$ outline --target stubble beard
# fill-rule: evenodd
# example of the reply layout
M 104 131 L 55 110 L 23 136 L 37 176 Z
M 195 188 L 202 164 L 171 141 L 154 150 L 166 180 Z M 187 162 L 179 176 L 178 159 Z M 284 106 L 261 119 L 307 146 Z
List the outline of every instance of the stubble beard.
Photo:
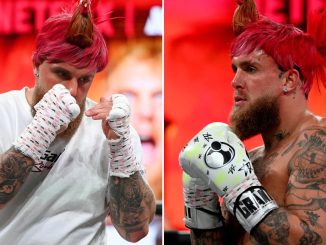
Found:
M 57 133 L 57 138 L 59 138 L 67 141 L 70 140 L 77 130 L 82 120 L 85 109 L 85 100 L 80 103 L 78 103 L 78 104 L 80 108 L 80 113 L 73 121 L 69 123 L 68 127 L 63 131 L 58 134 Z M 35 105 L 42 99 L 46 92 L 47 91 L 43 91 L 40 87 L 36 85 L 34 90 L 33 95 L 31 109 L 33 117 L 35 116 L 36 112 L 36 110 L 34 108 Z
M 256 101 L 249 105 L 244 105 L 249 107 L 247 108 L 234 108 L 231 114 L 230 119 L 232 126 L 231 126 L 233 130 L 238 136 L 241 140 L 244 140 L 254 136 L 271 130 L 276 128 L 280 124 L 279 107 L 278 97 L 267 96 L 256 99 Z

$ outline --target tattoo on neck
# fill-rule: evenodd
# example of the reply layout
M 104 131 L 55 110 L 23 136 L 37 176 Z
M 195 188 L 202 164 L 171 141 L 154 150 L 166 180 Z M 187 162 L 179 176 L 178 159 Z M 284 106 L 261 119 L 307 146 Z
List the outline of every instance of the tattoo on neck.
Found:
M 289 132 L 281 131 L 279 132 L 278 132 L 274 135 L 278 141 L 280 141 L 284 139 L 290 135 L 290 133 Z

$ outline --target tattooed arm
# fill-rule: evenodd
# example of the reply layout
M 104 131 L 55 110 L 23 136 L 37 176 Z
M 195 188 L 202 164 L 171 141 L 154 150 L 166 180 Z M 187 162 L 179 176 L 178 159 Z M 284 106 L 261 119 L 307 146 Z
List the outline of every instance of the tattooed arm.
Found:
M 147 235 L 148 231 L 148 224 L 152 221 L 155 211 L 155 203 L 154 196 L 152 191 L 139 172 L 137 172 L 128 178 L 123 178 L 112 176 L 110 178 L 110 199 L 109 206 L 112 222 L 120 235 L 128 241 L 135 242 Z
M 224 228 L 220 228 L 216 229 L 208 230 L 192 229 L 190 230 L 190 234 L 191 244 L 194 245 L 218 245 L 231 244 L 235 244 L 234 238 L 237 234 L 233 230 L 232 234 L 227 230 Z
M 304 134 L 304 139 L 298 142 L 299 149 L 293 155 L 289 163 L 289 180 L 285 200 L 285 207 L 275 210 L 265 218 L 261 224 L 253 230 L 252 235 L 259 244 L 298 244 L 303 245 L 326 244 L 326 235 L 325 231 L 326 223 L 326 140 L 326 134 L 324 130 L 317 130 L 310 134 Z
M 13 148 L 11 148 L 6 152 L 0 155 L 0 209 L 4 207 L 15 195 L 19 190 L 23 184 L 30 172 L 33 166 L 34 162 L 32 159 L 22 154 Z

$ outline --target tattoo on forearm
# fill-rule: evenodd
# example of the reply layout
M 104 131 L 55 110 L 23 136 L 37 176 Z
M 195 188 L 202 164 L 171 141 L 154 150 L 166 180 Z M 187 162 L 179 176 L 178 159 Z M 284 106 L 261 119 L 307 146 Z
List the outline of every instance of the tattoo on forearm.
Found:
M 193 245 L 212 245 L 225 244 L 223 241 L 223 233 L 218 230 L 207 230 L 191 229 L 190 233 L 191 243 Z
M 23 155 L 19 152 L 12 148 L 9 150 L 0 157 L 0 205 L 4 205 L 17 193 L 19 189 L 23 184 L 25 180 L 30 172 L 32 168 L 34 163 L 32 159 Z
M 111 177 L 110 184 L 110 208 L 111 218 L 114 224 L 122 228 L 127 231 L 127 236 L 129 232 L 130 233 L 140 230 L 147 221 L 148 223 L 148 217 L 146 213 L 153 202 L 154 198 L 152 193 L 148 186 L 144 181 L 138 171 L 137 172 L 128 178 Z
M 281 209 L 277 209 L 279 210 L 274 210 L 272 214 L 267 216 L 262 222 L 260 226 L 253 229 L 252 235 L 259 244 L 266 245 L 270 244 L 269 240 L 270 241 L 277 242 L 277 243 L 285 245 L 289 244 L 287 240 L 289 236 L 289 234 L 290 226 L 288 221 L 287 212 Z

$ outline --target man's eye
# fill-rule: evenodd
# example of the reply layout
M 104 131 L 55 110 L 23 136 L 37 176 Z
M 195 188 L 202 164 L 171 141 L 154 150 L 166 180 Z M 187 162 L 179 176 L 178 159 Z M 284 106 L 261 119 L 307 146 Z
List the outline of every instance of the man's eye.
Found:
M 251 73 L 256 71 L 257 70 L 256 67 L 252 66 L 247 66 L 245 69 L 245 71 Z
M 57 71 L 55 72 L 58 77 L 62 79 L 69 79 L 69 74 L 65 73 L 67 72 L 61 71 Z
M 79 79 L 79 82 L 83 84 L 90 82 L 92 79 L 89 77 L 83 77 Z

